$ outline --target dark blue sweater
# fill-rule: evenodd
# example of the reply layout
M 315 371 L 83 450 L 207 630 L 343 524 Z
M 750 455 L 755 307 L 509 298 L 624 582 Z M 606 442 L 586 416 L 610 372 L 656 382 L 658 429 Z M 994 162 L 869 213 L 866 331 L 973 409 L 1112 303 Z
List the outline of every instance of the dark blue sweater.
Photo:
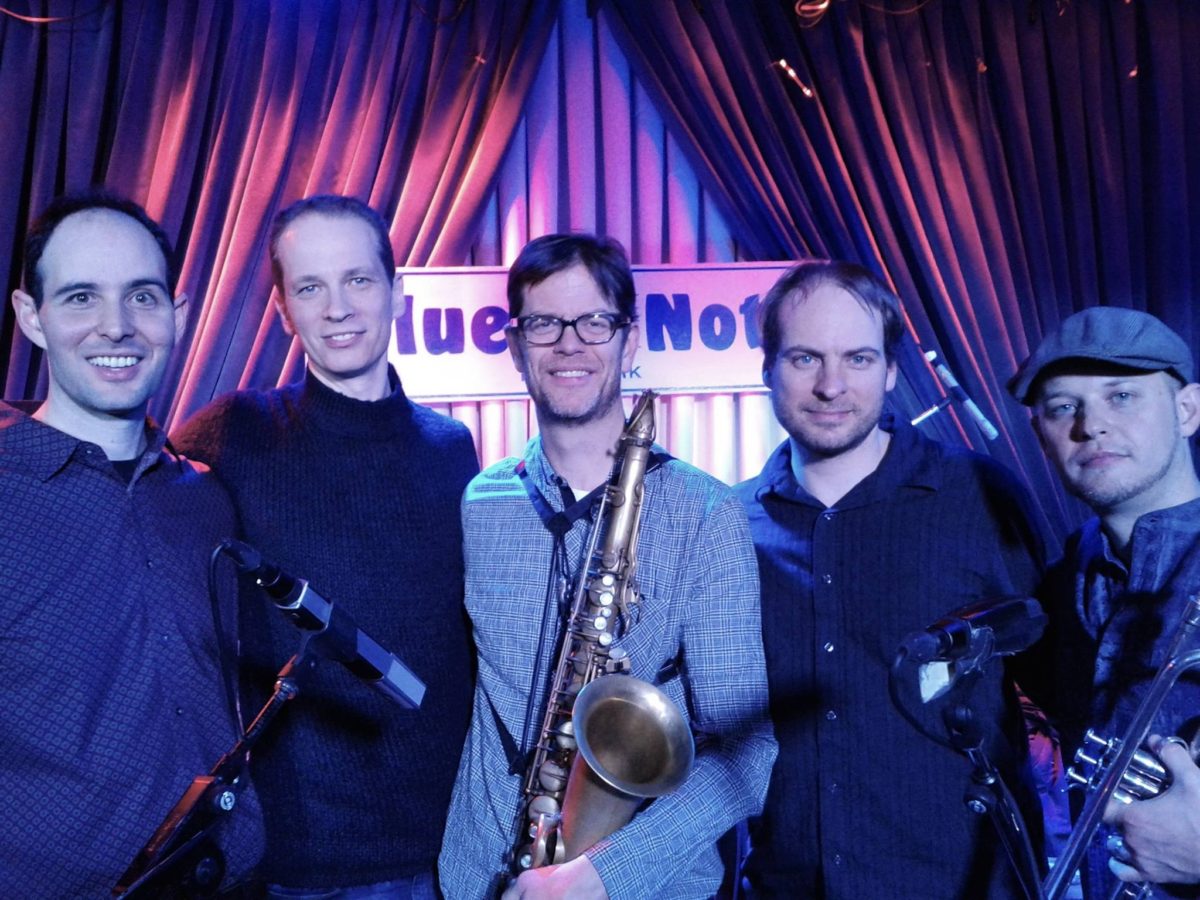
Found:
M 261 870 L 268 881 L 298 887 L 362 885 L 406 876 L 433 868 L 470 711 L 473 657 L 462 601 L 460 495 L 478 467 L 472 440 L 465 426 L 408 401 L 393 373 L 394 393 L 379 402 L 358 401 L 334 392 L 310 375 L 302 382 L 269 392 L 239 392 L 213 401 L 172 438 L 182 453 L 210 464 L 235 498 L 244 539 L 289 573 L 308 579 L 315 591 L 345 608 L 364 631 L 403 660 L 428 686 L 421 709 L 406 711 L 332 662 L 322 662 L 303 683 L 301 697 L 289 703 L 255 754 L 251 770 L 264 807 L 269 847 Z M 241 598 L 245 716 L 253 715 L 269 695 L 277 671 L 297 649 L 299 634 L 255 587 L 246 584 Z

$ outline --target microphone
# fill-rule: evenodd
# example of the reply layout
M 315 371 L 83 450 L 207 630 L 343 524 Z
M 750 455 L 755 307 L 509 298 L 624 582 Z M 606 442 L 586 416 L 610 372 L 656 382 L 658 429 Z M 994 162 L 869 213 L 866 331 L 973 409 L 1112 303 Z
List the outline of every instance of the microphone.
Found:
M 406 708 L 414 709 L 420 707 L 426 686 L 403 662 L 358 628 L 350 614 L 315 592 L 306 580 L 288 575 L 277 566 L 264 560 L 257 550 L 239 541 L 225 540 L 219 549 L 231 558 L 241 570 L 251 575 L 276 606 L 300 629 L 318 635 L 322 654 L 341 662 L 347 669 Z
M 1000 435 L 996 428 L 967 394 L 953 374 L 944 363 L 937 363 L 933 368 L 938 377 L 954 399 L 960 402 L 977 425 L 987 440 L 996 440 Z M 937 358 L 937 351 L 931 350 L 924 353 L 925 357 L 932 365 Z
M 924 630 L 909 635 L 902 644 L 909 660 L 916 663 L 951 662 L 971 655 L 982 659 L 1015 654 L 1028 648 L 1041 637 L 1048 619 L 1037 600 L 1025 597 L 1009 597 L 978 602 L 959 609 L 938 620 Z

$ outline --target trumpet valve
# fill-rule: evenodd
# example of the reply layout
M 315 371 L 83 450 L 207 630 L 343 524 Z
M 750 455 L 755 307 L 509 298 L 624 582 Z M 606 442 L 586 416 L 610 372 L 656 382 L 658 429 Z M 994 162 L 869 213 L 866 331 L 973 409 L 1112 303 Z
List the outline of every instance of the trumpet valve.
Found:
M 1120 802 L 1127 804 L 1136 799 L 1144 799 L 1158 795 L 1171 783 L 1169 774 L 1154 754 L 1144 749 L 1138 749 L 1132 756 L 1129 763 L 1112 792 L 1112 797 Z M 1094 789 L 1122 746 L 1122 742 L 1115 738 L 1106 738 L 1089 729 L 1086 733 L 1084 744 L 1075 752 L 1074 765 L 1067 769 L 1068 788 Z
M 1066 776 L 1068 782 L 1067 789 L 1089 789 L 1092 785 L 1092 780 L 1087 776 L 1080 773 L 1072 766 L 1067 769 Z

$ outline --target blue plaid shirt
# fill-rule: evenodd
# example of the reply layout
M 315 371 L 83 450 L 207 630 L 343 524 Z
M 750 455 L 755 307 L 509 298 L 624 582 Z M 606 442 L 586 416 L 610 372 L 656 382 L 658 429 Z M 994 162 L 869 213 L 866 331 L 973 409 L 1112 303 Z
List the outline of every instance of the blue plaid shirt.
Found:
M 640 811 L 629 824 L 586 851 L 611 898 L 704 898 L 715 893 L 723 873 L 714 842 L 735 823 L 761 809 L 776 749 L 767 713 L 767 688 L 761 639 L 757 567 L 744 511 L 726 486 L 683 462 L 672 460 L 646 474 L 636 582 L 642 598 L 640 618 L 617 643 L 629 652 L 634 676 L 659 684 L 663 672 L 672 673 L 660 686 L 683 712 L 698 740 L 695 765 L 683 786 Z M 531 675 L 538 659 L 543 673 L 555 663 L 561 616 L 543 615 L 554 542 L 515 473 L 518 460 L 509 458 L 489 468 L 469 484 L 463 503 L 467 608 L 472 620 L 479 664 L 471 729 L 460 762 L 439 864 L 443 891 L 454 900 L 489 896 L 511 846 L 525 772 L 511 775 L 496 716 L 525 751 L 536 738 L 545 706 L 545 679 L 540 677 L 530 704 Z M 561 485 L 536 438 L 527 447 L 525 461 L 529 477 L 555 511 L 563 509 Z M 586 515 L 574 523 L 565 540 L 573 577 L 578 571 L 591 521 Z
M 1051 615 L 1051 627 L 1039 648 L 1040 677 L 1051 686 L 1048 704 L 1061 731 L 1065 760 L 1070 761 L 1088 726 L 1108 737 L 1121 737 L 1140 706 L 1148 688 L 1169 649 L 1189 599 L 1200 587 L 1200 499 L 1144 514 L 1135 523 L 1131 537 L 1131 563 L 1127 567 L 1113 551 L 1097 517 L 1090 520 L 1068 540 L 1064 558 L 1052 568 L 1040 596 Z M 1200 682 L 1193 672 L 1174 687 L 1156 715 L 1150 731 L 1163 735 L 1180 734 L 1190 741 L 1200 740 Z M 1101 839 L 1091 846 L 1086 864 L 1085 897 L 1108 897 L 1116 882 L 1107 869 L 1108 854 Z

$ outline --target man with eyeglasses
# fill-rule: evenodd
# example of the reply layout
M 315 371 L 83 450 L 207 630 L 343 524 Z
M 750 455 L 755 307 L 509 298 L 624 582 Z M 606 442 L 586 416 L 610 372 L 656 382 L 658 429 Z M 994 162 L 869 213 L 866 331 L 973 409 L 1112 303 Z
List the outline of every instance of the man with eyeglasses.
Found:
M 592 521 L 594 491 L 609 481 L 625 420 L 620 393 L 621 373 L 631 367 L 638 345 L 633 278 L 623 248 L 613 240 L 585 235 L 549 235 L 527 244 L 508 274 L 509 348 L 536 407 L 541 433 L 527 445 L 523 459 L 508 458 L 487 469 L 468 486 L 463 505 L 466 599 L 479 657 L 472 723 L 453 794 L 438 868 L 447 898 L 491 898 L 506 878 L 516 844 L 529 842 L 518 831 L 527 761 L 541 730 L 547 688 Z M 636 561 L 640 610 L 614 644 L 627 651 L 634 675 L 661 687 L 688 721 L 698 743 L 695 764 L 681 788 L 642 807 L 631 822 L 566 863 L 526 871 L 508 885 L 504 898 L 691 898 L 712 896 L 723 872 L 714 843 L 732 824 L 760 809 L 776 749 L 766 714 L 766 684 L 760 631 L 757 571 L 745 516 L 729 488 L 656 448 L 646 477 Z

